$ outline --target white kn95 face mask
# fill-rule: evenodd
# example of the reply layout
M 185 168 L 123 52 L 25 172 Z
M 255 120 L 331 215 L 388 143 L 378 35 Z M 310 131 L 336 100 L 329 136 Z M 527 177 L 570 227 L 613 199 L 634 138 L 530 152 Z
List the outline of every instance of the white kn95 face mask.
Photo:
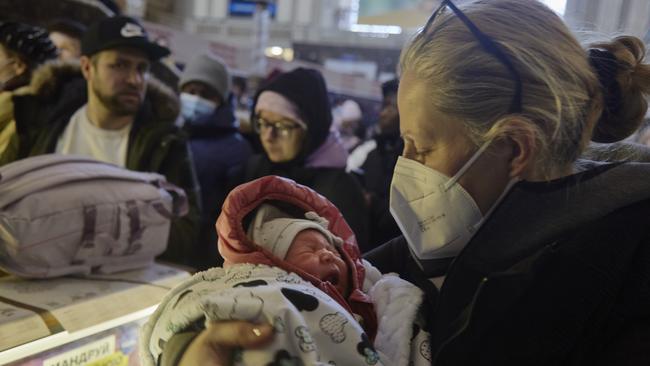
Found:
M 454 257 L 462 250 L 485 220 L 518 179 L 513 179 L 506 187 L 504 191 L 484 218 L 472 196 L 457 182 L 489 146 L 490 142 L 486 142 L 453 177 L 449 177 L 416 161 L 399 156 L 390 189 L 390 211 L 406 239 L 413 254 L 419 259 L 434 259 Z

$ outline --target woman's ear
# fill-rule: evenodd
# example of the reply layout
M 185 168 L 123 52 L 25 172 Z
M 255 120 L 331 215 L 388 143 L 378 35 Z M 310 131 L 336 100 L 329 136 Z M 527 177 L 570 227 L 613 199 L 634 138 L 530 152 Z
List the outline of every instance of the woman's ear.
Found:
M 535 158 L 538 147 L 538 136 L 539 132 L 538 127 L 529 120 L 523 117 L 518 116 L 508 118 L 503 121 L 500 127 L 500 136 L 510 142 L 511 154 L 509 163 L 510 167 L 510 178 L 518 177 L 523 178 L 530 177 L 535 172 Z
M 14 75 L 18 76 L 22 75 L 27 72 L 28 68 L 28 65 L 19 57 L 15 57 L 14 59 L 15 61 L 11 64 L 13 68 L 14 74 Z

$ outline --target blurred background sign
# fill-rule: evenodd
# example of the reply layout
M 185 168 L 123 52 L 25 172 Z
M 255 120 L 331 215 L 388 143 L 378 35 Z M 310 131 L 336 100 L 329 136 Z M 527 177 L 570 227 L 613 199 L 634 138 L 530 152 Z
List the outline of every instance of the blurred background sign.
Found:
M 230 16 L 245 17 L 252 17 L 255 13 L 256 6 L 260 2 L 253 0 L 230 0 L 228 10 Z M 276 14 L 277 7 L 275 3 L 268 3 L 268 8 L 271 18 L 275 18 Z
M 359 8 L 357 24 L 388 25 L 398 26 L 402 28 L 414 28 L 421 27 L 435 8 L 439 4 L 439 0 L 359 0 Z

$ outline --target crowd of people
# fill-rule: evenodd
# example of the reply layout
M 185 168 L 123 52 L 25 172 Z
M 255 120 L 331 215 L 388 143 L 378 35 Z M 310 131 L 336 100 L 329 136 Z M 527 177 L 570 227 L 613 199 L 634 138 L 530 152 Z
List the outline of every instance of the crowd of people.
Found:
M 52 153 L 84 155 L 134 170 L 158 172 L 185 190 L 191 201 L 191 213 L 174 223 L 167 250 L 162 259 L 197 269 L 205 269 L 223 263 L 217 250 L 214 224 L 227 193 L 236 185 L 270 174 L 284 176 L 314 189 L 336 204 L 352 227 L 363 251 L 396 234 L 396 226 L 385 209 L 378 222 L 371 218 L 371 211 L 387 207 L 388 187 L 394 163 L 402 148 L 394 146 L 386 157 L 381 143 L 381 157 L 367 159 L 371 167 L 362 166 L 370 149 L 364 147 L 366 154 L 354 156 L 359 165 L 353 172 L 347 169 L 353 147 L 346 144 L 350 122 L 358 128 L 363 113 L 356 102 L 347 99 L 344 110 L 353 109 L 354 121 L 342 119 L 351 114 L 332 107 L 323 76 L 315 69 L 299 69 L 270 76 L 251 97 L 245 97 L 245 79 L 233 77 L 222 59 L 207 53 L 199 54 L 184 66 L 177 85 L 178 95 L 152 75 L 151 66 L 170 52 L 149 39 L 144 28 L 134 19 L 124 16 L 114 16 L 87 27 L 72 20 L 56 19 L 46 29 L 14 21 L 2 21 L 0 47 L 3 80 L 1 97 L 0 161 L 2 165 L 39 154 Z M 396 111 L 388 123 L 397 137 L 398 121 L 395 103 L 396 81 L 384 98 L 391 101 L 384 108 Z M 253 133 L 240 128 L 240 119 L 246 120 Z M 234 114 L 243 108 L 249 108 L 244 116 Z M 367 187 L 363 185 L 365 176 L 373 177 Z
M 160 259 L 202 271 L 169 296 L 146 327 L 141 346 L 148 364 L 181 365 L 236 363 L 329 362 L 379 364 L 485 365 L 504 364 L 545 365 L 650 364 L 650 234 L 646 220 L 650 211 L 650 157 L 646 99 L 650 93 L 650 65 L 645 63 L 645 45 L 630 35 L 583 47 L 556 14 L 536 0 L 471 1 L 460 6 L 445 0 L 401 53 L 399 79 L 383 82 L 380 111 L 370 128 L 360 105 L 352 99 L 333 104 L 321 72 L 302 67 L 269 75 L 249 97 L 245 79 L 233 76 L 222 59 L 201 51 L 183 68 L 177 85 L 166 85 L 151 74 L 152 66 L 171 51 L 153 42 L 137 19 L 119 15 L 88 25 L 61 19 L 44 28 L 9 20 L 0 22 L 0 166 L 45 153 L 84 155 L 131 170 L 157 172 L 187 192 L 190 213 L 172 223 L 167 249 Z M 403 322 L 395 325 L 387 319 L 404 316 Z M 243 307 L 242 316 L 235 316 L 235 306 Z M 266 354 L 252 351 L 267 344 Z M 385 273 L 399 274 L 399 283 Z

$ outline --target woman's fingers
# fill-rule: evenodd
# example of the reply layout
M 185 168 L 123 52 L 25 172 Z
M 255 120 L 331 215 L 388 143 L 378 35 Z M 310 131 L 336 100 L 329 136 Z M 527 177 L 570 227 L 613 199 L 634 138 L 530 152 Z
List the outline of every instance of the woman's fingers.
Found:
M 273 330 L 271 326 L 267 324 L 260 325 L 242 321 L 229 321 L 225 322 L 213 322 L 194 339 L 185 352 L 182 357 L 179 366 L 193 366 L 197 365 L 208 366 L 224 366 L 230 363 L 232 349 L 236 347 L 247 349 L 260 347 L 272 341 L 273 337 Z
M 227 322 L 214 322 L 209 324 L 206 330 L 206 341 L 214 346 L 231 347 L 254 348 L 263 346 L 271 342 L 273 338 L 273 328 L 268 324 L 255 324 L 243 321 L 229 321 Z

